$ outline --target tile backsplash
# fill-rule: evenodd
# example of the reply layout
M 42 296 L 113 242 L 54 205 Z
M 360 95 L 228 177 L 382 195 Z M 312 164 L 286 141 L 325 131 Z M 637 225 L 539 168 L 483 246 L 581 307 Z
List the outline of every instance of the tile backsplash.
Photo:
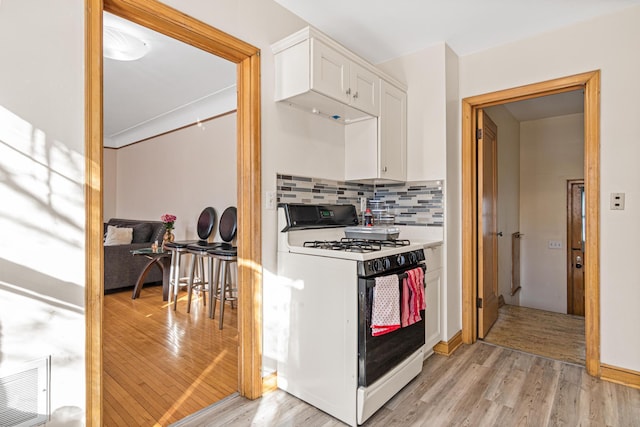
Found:
M 278 203 L 337 204 L 352 204 L 359 208 L 361 197 L 365 197 L 369 200 L 374 199 L 381 200 L 388 211 L 396 216 L 396 224 L 437 227 L 443 227 L 443 181 L 425 181 L 390 184 L 365 184 L 306 177 L 277 174 L 277 197 Z

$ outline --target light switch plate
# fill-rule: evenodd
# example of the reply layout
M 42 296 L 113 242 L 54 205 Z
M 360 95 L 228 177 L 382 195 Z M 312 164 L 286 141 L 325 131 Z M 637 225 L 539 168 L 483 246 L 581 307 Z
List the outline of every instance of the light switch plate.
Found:
M 548 248 L 551 249 L 561 249 L 562 247 L 562 241 L 556 240 L 549 240 L 548 243 Z
M 610 202 L 610 209 L 613 210 L 624 210 L 625 208 L 625 193 L 611 193 Z
M 265 209 L 270 210 L 275 210 L 276 208 L 276 192 L 274 191 L 266 191 L 265 194 Z

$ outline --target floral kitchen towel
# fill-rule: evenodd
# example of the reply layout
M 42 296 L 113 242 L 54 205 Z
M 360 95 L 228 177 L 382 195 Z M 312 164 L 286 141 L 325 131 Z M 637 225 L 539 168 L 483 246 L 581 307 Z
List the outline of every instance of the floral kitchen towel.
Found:
M 373 292 L 372 311 L 371 322 L 372 336 L 378 336 L 388 333 L 400 328 L 400 296 L 398 275 L 394 275 L 384 276 L 375 278 L 375 286 Z

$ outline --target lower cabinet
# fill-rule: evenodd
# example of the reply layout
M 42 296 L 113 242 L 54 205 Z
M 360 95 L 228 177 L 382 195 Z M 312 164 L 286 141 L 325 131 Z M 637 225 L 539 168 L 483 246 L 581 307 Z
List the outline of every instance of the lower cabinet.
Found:
M 425 327 L 425 357 L 430 356 L 433 352 L 433 347 L 442 340 L 442 311 L 441 307 L 442 295 L 442 245 L 438 245 L 425 248 L 425 254 L 427 269 L 425 273 L 425 298 L 426 302 Z
M 427 308 L 426 309 L 426 326 L 425 324 L 426 333 L 425 338 L 426 348 L 430 353 L 432 349 L 437 343 L 441 341 L 441 309 L 440 305 L 441 297 L 441 269 L 431 271 L 427 271 L 425 275 L 425 285 L 426 289 L 425 296 Z

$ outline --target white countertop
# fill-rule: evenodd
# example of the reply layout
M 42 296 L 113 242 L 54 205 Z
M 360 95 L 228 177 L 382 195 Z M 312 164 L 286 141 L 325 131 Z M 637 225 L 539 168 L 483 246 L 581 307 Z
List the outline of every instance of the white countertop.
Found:
M 424 248 L 432 247 L 436 246 L 441 245 L 443 244 L 443 240 L 425 240 L 413 239 L 411 240 L 412 244 L 420 244 Z
M 367 252 L 360 252 L 338 251 L 327 249 L 288 245 L 289 253 L 305 254 L 309 255 L 352 260 L 358 261 L 362 261 L 389 256 L 425 248 L 424 242 L 412 242 L 410 245 L 394 247 L 386 247 L 379 251 Z M 429 242 L 435 244 L 440 244 L 435 242 Z

